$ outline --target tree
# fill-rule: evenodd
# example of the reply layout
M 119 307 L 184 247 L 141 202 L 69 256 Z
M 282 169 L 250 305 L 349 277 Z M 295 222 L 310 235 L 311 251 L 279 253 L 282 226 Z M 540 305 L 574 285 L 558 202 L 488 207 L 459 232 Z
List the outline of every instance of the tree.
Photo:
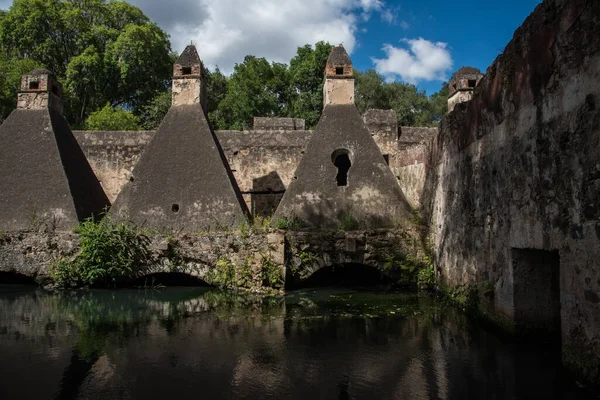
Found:
M 251 127 L 254 116 L 286 116 L 290 97 L 289 74 L 286 64 L 275 63 L 269 64 L 265 59 L 252 56 L 246 56 L 243 63 L 236 64 L 233 73 L 227 82 L 227 88 L 225 96 L 211 116 L 216 129 L 247 129 Z
M 0 122 L 4 120 L 12 111 L 16 106 L 18 92 L 20 87 L 21 77 L 35 69 L 42 66 L 33 60 L 27 59 L 8 58 L 4 53 L 0 53 Z
M 172 102 L 172 92 L 170 89 L 159 93 L 146 105 L 142 109 L 140 114 L 141 126 L 147 130 L 157 130 L 171 106 Z
M 365 72 L 354 70 L 355 84 L 355 103 L 361 114 L 370 109 L 391 109 L 389 95 L 382 77 L 374 70 L 370 69 Z
M 297 55 L 290 62 L 290 66 L 289 71 L 292 97 L 291 98 L 291 115 L 297 118 L 301 118 L 305 119 L 307 128 L 311 129 L 315 127 L 321 115 L 323 108 L 323 94 L 324 74 L 326 63 L 330 53 L 332 46 L 328 43 L 321 41 L 315 44 L 314 48 L 308 44 L 297 49 Z
M 140 130 L 138 117 L 129 111 L 123 110 L 120 106 L 112 107 L 108 102 L 103 109 L 94 112 L 86 119 L 85 126 L 86 130 L 102 130 L 117 131 Z
M 146 17 L 140 9 L 123 1 L 91 0 L 16 0 L 0 21 L 0 50 L 10 58 L 31 60 L 53 71 L 65 85 L 65 114 L 72 125 L 79 126 L 93 111 L 101 109 L 107 101 L 113 106 L 121 105 L 137 113 L 155 96 L 156 92 L 165 90 L 170 82 L 172 60 L 168 35 Z

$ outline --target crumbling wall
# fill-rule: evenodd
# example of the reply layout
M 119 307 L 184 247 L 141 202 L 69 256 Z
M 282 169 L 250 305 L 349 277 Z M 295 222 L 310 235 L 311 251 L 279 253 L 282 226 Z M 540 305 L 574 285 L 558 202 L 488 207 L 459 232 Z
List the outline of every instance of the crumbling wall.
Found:
M 592 0 L 569 1 L 548 0 L 543 2 L 516 32 L 513 39 L 488 70 L 469 103 L 456 105 L 455 111 L 445 118 L 433 143 L 428 164 L 425 208 L 436 258 L 436 272 L 443 283 L 450 286 L 473 284 L 493 292 L 490 310 L 512 324 L 520 307 L 515 288 L 524 284 L 540 285 L 539 279 L 522 283 L 523 274 L 513 256 L 529 249 L 559 255 L 559 275 L 560 317 L 564 361 L 592 380 L 600 382 L 600 270 L 600 135 L 600 3 Z
M 222 147 L 244 199 L 251 213 L 259 216 L 270 217 L 277 207 L 286 189 L 292 180 L 297 166 L 312 135 L 311 131 L 257 130 L 253 131 L 216 131 L 217 137 Z
M 111 203 L 115 200 L 122 187 L 130 177 L 134 167 L 153 135 L 154 131 L 72 131 Z
M 253 214 L 265 217 L 272 215 L 294 175 L 295 170 L 312 135 L 312 131 L 303 130 L 305 120 L 289 118 L 254 118 L 255 129 L 247 131 L 215 131 L 248 207 Z M 424 164 L 426 143 L 434 134 L 437 128 L 402 127 L 399 133 L 394 110 L 368 110 L 363 117 L 368 128 L 397 179 L 411 206 L 418 209 L 425 179 Z M 74 131 L 75 137 L 112 203 L 129 178 L 134 167 L 153 135 L 154 131 Z
M 379 110 L 373 109 L 366 111 L 363 115 L 364 122 L 381 151 L 383 156 L 397 180 L 409 204 L 415 209 L 419 209 L 421 205 L 421 198 L 426 179 L 425 162 L 428 152 L 428 145 L 437 131 L 437 128 L 415 127 L 402 127 L 398 129 L 396 114 L 394 110 Z

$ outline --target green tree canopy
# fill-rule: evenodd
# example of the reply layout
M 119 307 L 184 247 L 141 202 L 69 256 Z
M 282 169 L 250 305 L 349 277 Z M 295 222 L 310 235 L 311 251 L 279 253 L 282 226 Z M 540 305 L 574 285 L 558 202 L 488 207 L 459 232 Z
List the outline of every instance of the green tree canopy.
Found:
M 139 118 L 131 112 L 124 110 L 119 106 L 114 107 L 107 103 L 103 108 L 90 114 L 90 115 L 85 122 L 85 130 L 102 130 L 117 131 L 140 130 L 139 122 Z
M 65 113 L 70 123 L 77 127 L 93 112 L 108 102 L 113 106 L 123 105 L 137 112 L 154 97 L 156 92 L 166 89 L 170 79 L 172 60 L 168 35 L 146 17 L 140 9 L 123 1 L 91 0 L 15 0 L 9 10 L 0 16 L 0 50 L 11 59 L 26 59 L 52 70 L 65 84 Z
M 291 92 L 289 84 L 289 71 L 285 64 L 267 62 L 264 58 L 259 58 L 252 56 L 246 56 L 243 63 L 236 64 L 233 73 L 227 82 L 227 90 L 225 96 L 211 116 L 216 129 L 247 129 L 252 127 L 252 121 L 254 116 L 285 116 L 289 113 L 288 109 Z
M 290 62 L 290 83 L 294 94 L 292 98 L 291 113 L 295 118 L 302 118 L 306 120 L 306 125 L 309 129 L 315 127 L 321 115 L 323 107 L 323 96 L 324 72 L 326 63 L 332 47 L 330 44 L 322 41 L 315 44 L 314 48 L 310 45 L 306 45 L 297 49 L 297 54 Z

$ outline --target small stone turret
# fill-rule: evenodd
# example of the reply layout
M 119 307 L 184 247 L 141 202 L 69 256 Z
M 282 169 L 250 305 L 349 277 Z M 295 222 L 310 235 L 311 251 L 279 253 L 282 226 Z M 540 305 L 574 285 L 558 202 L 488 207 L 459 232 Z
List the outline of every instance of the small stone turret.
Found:
M 44 69 L 37 69 L 26 75 L 22 76 L 20 90 L 17 103 L 17 109 L 34 110 L 51 109 L 63 115 L 62 90 L 62 86 L 58 81 L 52 72 Z
M 484 76 L 478 69 L 471 67 L 463 67 L 454 74 L 449 83 L 448 112 L 452 112 L 456 104 L 471 101 L 475 87 Z
M 342 44 L 338 46 L 333 47 L 326 64 L 325 75 L 325 82 L 323 90 L 324 106 L 333 105 L 354 104 L 354 81 L 352 63 Z
M 203 68 L 200 58 L 194 45 L 188 45 L 185 49 L 175 63 L 173 67 L 172 96 L 172 106 L 195 104 L 200 104 L 206 113 L 207 97 L 207 93 Z

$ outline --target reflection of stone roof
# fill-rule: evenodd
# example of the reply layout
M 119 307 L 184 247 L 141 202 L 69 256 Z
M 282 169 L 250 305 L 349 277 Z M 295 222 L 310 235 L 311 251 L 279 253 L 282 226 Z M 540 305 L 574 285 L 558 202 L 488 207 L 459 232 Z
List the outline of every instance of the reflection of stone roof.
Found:
M 50 75 L 54 76 L 54 73 L 46 69 L 36 69 L 32 71 L 31 71 L 29 75 Z
M 183 67 L 192 67 L 190 66 L 201 64 L 201 62 L 195 46 L 193 45 L 188 45 L 179 57 L 175 63 L 180 65 Z
M 433 137 L 439 129 L 437 127 L 433 128 L 425 127 L 401 127 L 400 132 L 399 143 L 423 143 L 427 141 Z
M 339 46 L 333 47 L 327 61 L 327 65 L 353 65 L 350 58 L 341 43 Z

